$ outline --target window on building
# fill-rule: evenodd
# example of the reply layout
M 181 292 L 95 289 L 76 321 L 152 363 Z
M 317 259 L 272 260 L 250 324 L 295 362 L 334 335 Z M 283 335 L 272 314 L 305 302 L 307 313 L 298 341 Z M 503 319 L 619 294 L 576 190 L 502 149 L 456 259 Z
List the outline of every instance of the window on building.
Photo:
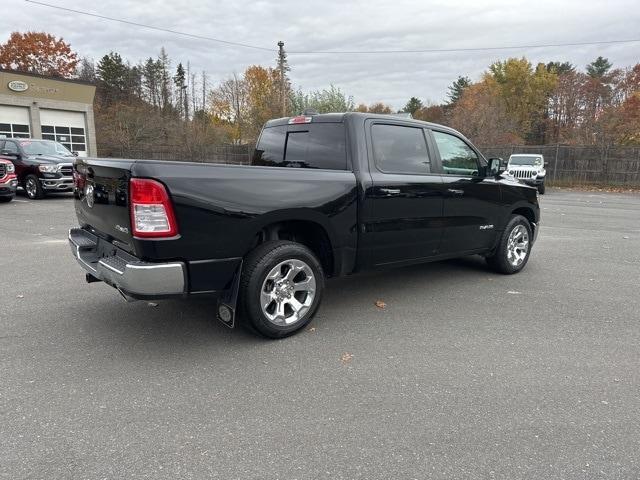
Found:
M 430 163 L 423 128 L 385 124 L 374 124 L 371 128 L 374 160 L 378 169 L 385 173 L 404 174 L 425 174 L 430 172 Z
M 53 140 L 62 144 L 71 151 L 82 152 L 86 152 L 86 136 L 84 128 L 59 126 L 42 125 L 42 138 L 48 140 Z
M 30 132 L 29 125 L 21 124 L 16 124 L 0 123 L 0 138 L 30 138 Z
M 298 126 L 279 126 L 264 128 L 254 154 L 252 165 L 286 167 L 313 168 L 337 170 L 347 170 L 345 128 L 343 123 L 312 123 Z

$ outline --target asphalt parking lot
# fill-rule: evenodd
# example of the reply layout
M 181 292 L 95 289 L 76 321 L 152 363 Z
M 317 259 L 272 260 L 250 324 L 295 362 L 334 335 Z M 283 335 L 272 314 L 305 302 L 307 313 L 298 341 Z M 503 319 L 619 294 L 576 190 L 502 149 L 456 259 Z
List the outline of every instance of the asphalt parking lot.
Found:
M 224 326 L 213 319 L 212 305 L 205 300 L 125 303 L 114 290 L 103 284 L 88 284 L 69 252 L 65 232 L 76 220 L 69 195 L 33 202 L 23 197 L 0 208 L 0 479 L 219 478 L 223 479 L 476 478 L 639 478 L 640 468 L 640 195 L 552 191 L 541 199 L 543 228 L 528 265 L 521 274 L 509 277 L 490 273 L 479 257 L 419 266 L 330 281 L 322 308 L 309 329 L 287 340 L 269 341 Z M 375 307 L 377 299 L 386 302 L 385 310 Z

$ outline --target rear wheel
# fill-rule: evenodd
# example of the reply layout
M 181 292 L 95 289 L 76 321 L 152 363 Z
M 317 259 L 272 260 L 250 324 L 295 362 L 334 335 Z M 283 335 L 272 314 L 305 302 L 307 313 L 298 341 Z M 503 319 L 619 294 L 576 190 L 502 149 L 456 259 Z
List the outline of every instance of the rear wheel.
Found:
M 41 184 L 40 180 L 34 175 L 28 175 L 25 180 L 24 188 L 28 198 L 33 199 L 40 199 L 44 197 L 44 191 Z
M 491 268 L 501 273 L 508 274 L 513 274 L 522 270 L 528 261 L 531 248 L 532 232 L 531 227 L 527 219 L 520 215 L 512 215 L 512 216 L 501 236 L 498 246 L 494 253 L 486 258 L 487 262 Z
M 240 293 L 241 310 L 245 321 L 259 333 L 270 338 L 281 338 L 297 332 L 310 322 L 320 303 L 324 287 L 324 275 L 322 267 L 315 255 L 306 246 L 288 241 L 270 241 L 261 245 L 248 255 L 245 261 L 241 282 Z

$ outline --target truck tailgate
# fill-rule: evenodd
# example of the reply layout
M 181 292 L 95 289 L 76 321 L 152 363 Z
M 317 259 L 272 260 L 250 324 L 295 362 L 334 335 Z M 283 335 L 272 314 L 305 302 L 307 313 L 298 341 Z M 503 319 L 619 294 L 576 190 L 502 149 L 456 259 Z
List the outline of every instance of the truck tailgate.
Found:
M 76 186 L 75 193 L 75 209 L 81 227 L 89 227 L 96 230 L 98 234 L 107 235 L 110 240 L 115 239 L 120 247 L 133 253 L 129 205 L 129 181 L 134 160 L 98 159 L 83 158 L 77 160 L 74 167 L 74 173 Z

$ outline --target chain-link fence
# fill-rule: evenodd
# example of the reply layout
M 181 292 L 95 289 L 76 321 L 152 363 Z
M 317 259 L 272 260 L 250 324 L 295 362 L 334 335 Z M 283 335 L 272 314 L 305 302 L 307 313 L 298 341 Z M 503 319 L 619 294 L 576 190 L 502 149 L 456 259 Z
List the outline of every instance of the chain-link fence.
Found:
M 480 148 L 486 158 L 497 157 L 508 159 L 511 154 L 520 153 L 542 154 L 547 163 L 547 182 L 552 185 L 566 186 L 577 185 L 593 185 L 640 186 L 640 147 L 614 146 L 603 148 L 597 146 L 581 145 L 544 145 L 540 146 L 520 145 L 509 145 L 505 146 L 485 146 Z
M 501 157 L 507 160 L 512 153 L 531 153 L 542 154 L 547 162 L 547 182 L 551 185 L 593 185 L 640 186 L 640 147 L 613 146 L 605 148 L 585 145 L 508 145 L 504 146 L 485 146 L 480 148 L 486 158 Z M 175 145 L 151 145 L 131 147 L 99 145 L 100 156 L 137 159 L 149 159 L 232 164 L 249 164 L 254 150 L 254 144 L 244 145 L 216 145 L 192 147 L 187 148 Z

